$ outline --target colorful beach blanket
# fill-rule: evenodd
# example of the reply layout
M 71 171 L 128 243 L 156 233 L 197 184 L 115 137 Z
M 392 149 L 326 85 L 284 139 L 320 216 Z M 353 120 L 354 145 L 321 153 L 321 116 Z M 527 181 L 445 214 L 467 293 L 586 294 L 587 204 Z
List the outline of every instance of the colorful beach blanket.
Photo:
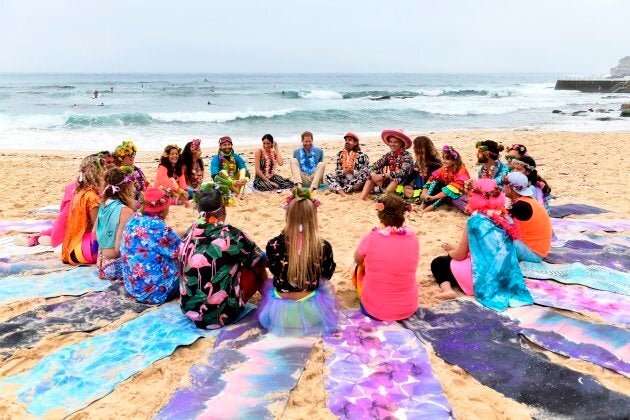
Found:
M 328 407 L 337 416 L 343 419 L 421 418 L 440 419 L 448 419 L 453 417 L 451 408 L 443 393 L 440 383 L 433 374 L 426 350 L 411 331 L 404 329 L 399 323 L 376 321 L 356 311 L 348 311 L 341 319 L 338 332 L 324 336 L 326 363 L 329 373 L 325 378 L 325 388 L 329 392 Z
M 119 383 L 163 358 L 169 356 L 178 346 L 189 345 L 201 337 L 216 336 L 219 330 L 207 331 L 196 328 L 182 313 L 177 303 L 164 305 L 124 324 L 115 330 L 91 337 L 79 343 L 65 347 L 40 360 L 33 368 L 23 373 L 8 377 L 0 382 L 0 391 L 5 395 L 15 395 L 19 402 L 26 405 L 28 412 L 36 416 L 42 416 L 51 410 L 63 410 L 68 415 L 84 407 L 110 393 Z
M 4 237 L 0 237 L 0 258 L 4 258 L 22 255 L 29 255 L 50 252 L 53 250 L 51 246 L 39 245 L 29 247 L 25 246 L 16 245 L 14 242 L 15 236 L 6 236 Z
M 593 323 L 572 318 L 549 309 L 535 305 L 527 308 L 514 308 L 506 310 L 502 315 L 506 316 L 516 321 L 521 329 L 520 333 L 534 343 L 550 351 L 573 358 L 585 360 L 615 371 L 630 378 L 630 332 L 624 328 L 617 327 L 610 325 Z
M 72 296 L 78 296 L 93 291 L 101 291 L 106 289 L 110 286 L 110 282 L 99 279 L 97 271 L 95 267 L 79 267 L 68 271 L 56 272 L 41 275 L 19 276 L 7 276 L 0 280 L 0 303 L 2 304 L 14 301 L 25 300 L 40 297 L 44 298 L 67 295 Z
M 563 285 L 552 281 L 540 280 L 526 279 L 526 284 L 533 297 L 536 304 L 551 307 L 563 309 L 586 314 L 593 313 L 612 323 L 630 327 L 630 297 L 621 294 L 597 290 L 581 286 Z
M 552 229 L 556 232 L 568 231 L 573 232 L 600 231 L 609 232 L 620 232 L 630 230 L 630 220 L 619 219 L 617 220 L 612 219 L 608 220 L 582 219 L 566 219 L 552 218 Z
M 564 204 L 566 205 L 550 206 L 549 209 L 549 213 L 551 217 L 556 218 L 562 218 L 571 215 L 600 214 L 610 212 L 604 209 L 593 206 L 582 204 Z
M 222 330 L 208 359 L 202 363 L 193 365 L 190 370 L 190 384 L 183 388 L 178 389 L 169 402 L 155 418 L 161 419 L 222 418 L 230 419 L 237 418 L 273 419 L 281 415 L 289 396 L 290 391 L 296 386 L 317 337 L 280 337 L 267 333 L 260 325 L 253 312 L 243 320 Z
M 565 232 L 555 232 L 556 237 L 552 242 L 552 247 L 561 247 L 568 246 L 577 249 L 581 247 L 585 249 L 597 249 L 597 246 L 606 246 L 630 248 L 630 236 L 615 234 L 607 235 L 603 235 L 588 233 L 564 231 Z
M 5 277 L 11 275 L 25 274 L 27 273 L 31 275 L 47 273 L 48 272 L 70 270 L 73 266 L 63 263 L 58 256 L 49 253 L 0 258 L 0 281 Z
M 550 279 L 567 284 L 580 284 L 595 289 L 630 295 L 630 273 L 621 272 L 609 268 L 598 266 L 586 266 L 580 263 L 564 264 L 551 264 L 544 262 L 539 263 L 521 262 L 520 265 L 524 277 L 536 279 Z
M 88 332 L 96 330 L 110 324 L 127 312 L 140 313 L 151 306 L 138 303 L 129 296 L 122 284 L 113 284 L 110 288 L 102 292 L 90 293 L 80 297 L 49 305 L 42 305 L 33 310 L 25 312 L 4 322 L 0 323 L 0 359 L 8 357 L 21 348 L 31 347 L 48 335 L 78 332 Z
M 449 363 L 460 366 L 480 382 L 513 399 L 537 410 L 533 417 L 602 418 L 624 418 L 630 416 L 630 398 L 606 388 L 593 377 L 550 362 L 546 356 L 521 345 L 518 339 L 519 327 L 513 322 L 492 311 L 470 301 L 453 300 L 430 309 L 420 308 L 413 317 L 401 322 L 421 339 L 432 345 L 437 355 Z
M 32 213 L 47 214 L 56 214 L 60 212 L 60 208 L 59 204 L 54 204 L 42 207 L 32 210 Z
M 577 261 L 586 265 L 597 265 L 610 268 L 614 270 L 622 271 L 626 272 L 630 271 L 630 250 L 623 248 L 619 248 L 603 247 L 589 242 L 593 246 L 599 247 L 599 249 L 586 249 L 587 245 L 583 242 L 577 244 L 571 240 L 564 248 L 552 248 L 548 255 L 543 259 L 549 263 L 556 264 L 571 263 Z M 574 249 L 575 245 L 583 246 L 583 248 Z
M 54 222 L 53 220 L 26 219 L 28 220 L 0 220 L 0 233 L 10 231 L 14 231 L 26 233 L 37 233 L 47 229 L 51 228 Z

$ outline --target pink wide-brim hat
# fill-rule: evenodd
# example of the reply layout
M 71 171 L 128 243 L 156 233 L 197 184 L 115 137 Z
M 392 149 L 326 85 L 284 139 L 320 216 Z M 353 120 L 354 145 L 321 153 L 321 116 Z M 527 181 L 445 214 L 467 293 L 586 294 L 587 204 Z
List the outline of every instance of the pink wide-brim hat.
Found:
M 410 138 L 405 134 L 404 134 L 402 130 L 397 130 L 389 129 L 383 131 L 381 135 L 382 140 L 385 144 L 389 145 L 388 140 L 391 136 L 403 142 L 404 144 L 404 149 L 408 149 L 412 146 L 412 142 Z
M 349 132 L 344 135 L 344 140 L 349 137 L 357 141 L 358 142 L 360 142 L 360 140 L 358 136 L 354 133 L 353 132 Z

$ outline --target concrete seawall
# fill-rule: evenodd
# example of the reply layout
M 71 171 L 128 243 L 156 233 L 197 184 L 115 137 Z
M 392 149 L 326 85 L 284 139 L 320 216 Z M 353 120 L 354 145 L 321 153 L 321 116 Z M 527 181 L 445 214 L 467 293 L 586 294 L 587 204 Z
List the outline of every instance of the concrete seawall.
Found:
M 556 81 L 555 90 L 577 90 L 583 92 L 611 92 L 614 87 L 621 83 L 626 82 L 630 85 L 630 81 L 621 79 L 586 80 L 562 80 L 560 79 Z

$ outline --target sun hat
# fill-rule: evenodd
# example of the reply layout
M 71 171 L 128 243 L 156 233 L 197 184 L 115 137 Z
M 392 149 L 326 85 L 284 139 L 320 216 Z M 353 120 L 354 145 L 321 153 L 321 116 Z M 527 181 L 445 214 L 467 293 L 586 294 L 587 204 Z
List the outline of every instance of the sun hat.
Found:
M 358 142 L 360 141 L 357 135 L 351 132 L 347 132 L 344 136 L 344 140 L 349 137 L 357 141 Z
M 223 143 L 229 142 L 231 144 L 233 143 L 231 138 L 228 136 L 224 136 L 219 139 L 219 143 L 220 147 Z
M 384 143 L 389 145 L 388 140 L 391 136 L 403 142 L 404 144 L 404 149 L 409 149 L 412 145 L 411 139 L 400 130 L 387 129 L 382 132 L 381 137 Z
M 533 196 L 534 192 L 532 188 L 529 184 L 529 181 L 526 175 L 519 172 L 514 171 L 507 174 L 504 181 L 504 185 L 507 185 L 520 195 L 529 197 Z
M 170 199 L 166 191 L 160 188 L 154 187 L 149 187 L 144 191 L 143 198 L 142 203 L 143 201 L 143 213 L 159 213 L 169 207 L 170 203 Z

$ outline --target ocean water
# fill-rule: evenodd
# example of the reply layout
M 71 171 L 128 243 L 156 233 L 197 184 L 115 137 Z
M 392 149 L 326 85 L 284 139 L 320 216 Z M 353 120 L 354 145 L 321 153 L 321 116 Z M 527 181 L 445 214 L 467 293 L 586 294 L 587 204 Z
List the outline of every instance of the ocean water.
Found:
M 396 128 L 416 132 L 475 129 L 605 131 L 630 131 L 630 119 L 618 119 L 620 104 L 630 102 L 629 94 L 600 94 L 553 90 L 557 75 L 547 74 L 0 74 L 0 149 L 109 150 L 125 139 L 133 139 L 142 150 L 160 150 L 168 143 L 184 144 L 194 138 L 202 138 L 202 148 L 214 147 L 219 137 L 229 134 L 237 145 L 258 144 L 263 134 L 270 133 L 280 142 L 298 142 L 300 132 L 308 130 L 315 134 L 315 140 L 340 138 L 348 130 L 361 135 L 376 135 L 384 128 Z M 588 112 L 579 116 L 571 116 L 571 112 L 590 109 L 615 110 L 609 113 Z M 552 114 L 553 109 L 562 110 L 566 114 Z M 603 117 L 613 117 L 612 121 L 598 121 Z

